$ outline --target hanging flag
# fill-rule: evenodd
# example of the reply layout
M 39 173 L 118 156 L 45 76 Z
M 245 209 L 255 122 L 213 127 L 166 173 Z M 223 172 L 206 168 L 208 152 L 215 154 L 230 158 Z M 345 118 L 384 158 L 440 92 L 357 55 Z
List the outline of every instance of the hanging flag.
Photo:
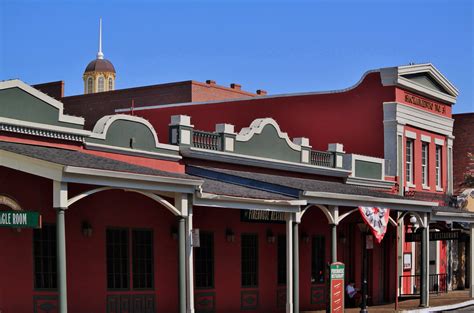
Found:
M 379 243 L 381 242 L 386 232 L 388 224 L 389 219 L 390 209 L 386 208 L 374 207 L 366 207 L 360 206 L 359 210 L 365 223 L 370 226 L 371 230 L 377 241 Z

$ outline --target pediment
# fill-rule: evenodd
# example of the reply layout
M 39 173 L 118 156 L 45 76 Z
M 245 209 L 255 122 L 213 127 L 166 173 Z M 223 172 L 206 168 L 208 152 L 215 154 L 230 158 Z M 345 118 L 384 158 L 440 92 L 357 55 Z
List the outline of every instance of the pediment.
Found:
M 454 104 L 458 95 L 458 90 L 436 67 L 429 63 L 425 64 L 417 64 L 388 68 L 384 68 L 380 70 L 382 82 L 383 86 L 398 86 L 436 99 Z

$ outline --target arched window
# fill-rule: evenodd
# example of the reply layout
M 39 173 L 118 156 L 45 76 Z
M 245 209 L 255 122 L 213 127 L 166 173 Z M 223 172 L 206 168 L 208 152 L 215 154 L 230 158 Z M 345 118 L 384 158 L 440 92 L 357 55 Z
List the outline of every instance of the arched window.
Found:
M 98 82 L 98 92 L 103 92 L 104 90 L 104 77 L 99 77 Z
M 87 80 L 87 86 L 86 93 L 88 94 L 93 93 L 93 78 L 91 77 L 90 76 Z
M 113 90 L 113 80 L 114 79 L 110 78 L 108 80 L 108 89 L 109 91 Z

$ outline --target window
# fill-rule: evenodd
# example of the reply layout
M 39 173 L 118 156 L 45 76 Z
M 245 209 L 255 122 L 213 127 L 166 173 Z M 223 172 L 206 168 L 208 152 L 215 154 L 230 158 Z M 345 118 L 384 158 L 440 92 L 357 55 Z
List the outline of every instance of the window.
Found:
M 93 78 L 89 77 L 87 80 L 87 88 L 86 93 L 93 93 Z
M 406 142 L 406 178 L 407 182 L 413 184 L 413 140 L 408 139 Z
M 214 288 L 214 238 L 213 233 L 209 232 L 200 232 L 200 247 L 195 249 L 195 282 L 196 288 Z
M 149 230 L 132 230 L 132 242 L 133 284 L 133 288 L 138 289 L 152 289 L 154 285 L 153 251 L 153 232 Z
M 42 229 L 33 229 L 33 243 L 34 265 L 34 285 L 35 289 L 57 289 L 57 265 L 56 226 L 54 225 L 43 224 Z
M 442 188 L 442 173 L 441 169 L 442 159 L 442 146 L 438 145 L 436 145 L 436 160 L 435 169 L 436 181 L 436 185 L 438 188 Z
M 422 145 L 422 185 L 424 186 L 428 186 L 429 183 L 428 178 L 429 173 L 428 169 L 429 159 L 429 147 L 428 143 L 423 142 Z
M 104 90 L 104 77 L 99 77 L 98 82 L 98 92 L 103 92 Z
M 241 281 L 242 287 L 258 287 L 258 238 L 256 234 L 241 234 Z
M 325 243 L 324 236 L 313 236 L 312 241 L 312 259 L 311 274 L 312 272 L 311 281 L 314 284 L 323 283 L 325 279 L 324 273 L 325 269 Z
M 107 287 L 110 289 L 129 289 L 129 248 L 128 250 L 129 242 L 129 234 L 127 229 L 107 229 L 106 233 L 107 275 Z
M 284 235 L 280 235 L 278 236 L 277 249 L 277 276 L 278 284 L 281 285 L 285 285 L 286 283 L 287 276 L 286 275 L 286 269 L 287 265 L 286 258 L 286 236 Z
M 113 90 L 113 80 L 114 79 L 110 78 L 108 80 L 108 89 L 109 91 Z

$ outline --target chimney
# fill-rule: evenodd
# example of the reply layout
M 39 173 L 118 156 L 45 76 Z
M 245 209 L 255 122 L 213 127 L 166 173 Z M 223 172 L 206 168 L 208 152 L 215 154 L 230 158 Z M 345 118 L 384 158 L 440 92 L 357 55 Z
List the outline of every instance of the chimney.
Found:
M 267 91 L 266 90 L 258 89 L 256 92 L 257 94 L 263 96 L 267 95 Z
M 206 84 L 211 85 L 216 85 L 216 81 L 214 80 L 206 80 Z
M 241 90 L 241 86 L 240 84 L 232 83 L 230 85 L 231 88 L 237 90 Z

